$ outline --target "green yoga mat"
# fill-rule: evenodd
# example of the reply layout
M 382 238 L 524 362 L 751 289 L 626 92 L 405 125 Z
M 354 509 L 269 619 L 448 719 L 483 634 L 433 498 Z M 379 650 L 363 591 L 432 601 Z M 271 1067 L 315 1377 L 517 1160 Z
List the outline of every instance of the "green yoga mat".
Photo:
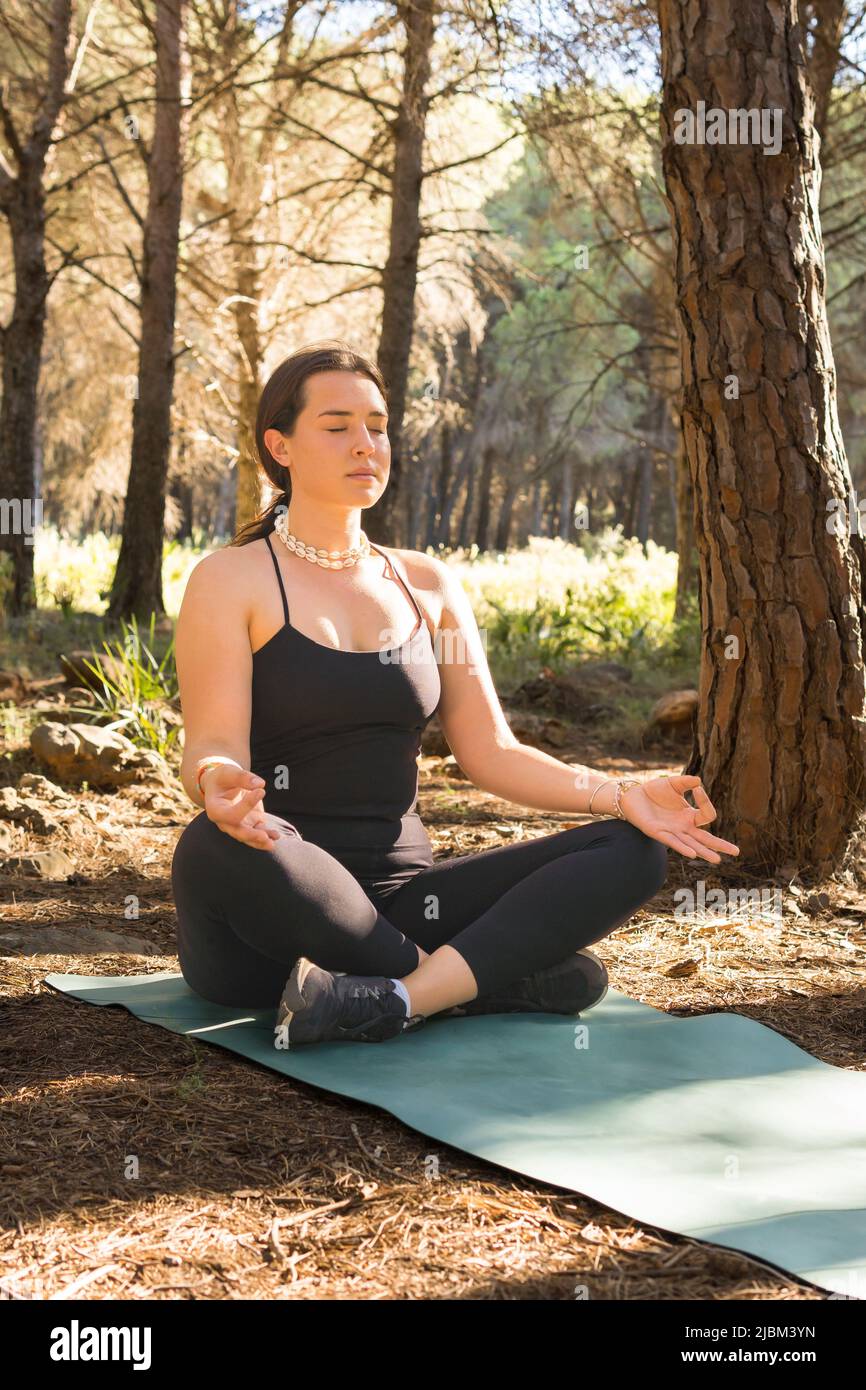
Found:
M 150 975 L 101 977 L 50 973 L 47 985 L 93 1005 L 121 1005 L 143 1021 L 212 1043 L 309 1084 L 380 1107 L 427 1136 L 524 1175 L 592 1197 L 640 1223 L 742 1252 L 841 1296 L 866 1296 L 866 1074 L 838 1068 L 816 1059 L 770 1028 L 734 1012 L 678 1019 L 610 989 L 604 1001 L 581 1019 L 537 1013 L 430 1019 L 425 1027 L 379 1044 L 323 1043 L 292 1051 L 275 1048 L 275 1012 L 214 1006 L 192 992 L 179 974 L 164 972 Z

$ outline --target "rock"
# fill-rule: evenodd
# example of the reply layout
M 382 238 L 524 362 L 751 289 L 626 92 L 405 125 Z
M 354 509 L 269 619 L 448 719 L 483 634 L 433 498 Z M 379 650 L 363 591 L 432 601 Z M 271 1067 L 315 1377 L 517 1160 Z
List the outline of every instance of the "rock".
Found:
M 700 969 L 700 962 L 693 958 L 689 958 L 675 964 L 663 972 L 666 977 L 673 978 L 684 978 L 698 973 Z
M 558 675 L 550 667 L 543 667 L 538 677 L 523 682 L 510 698 L 509 703 L 516 706 L 541 708 L 546 707 L 555 714 L 571 722 L 587 724 L 616 713 L 616 706 L 606 699 L 599 699 L 599 695 L 618 693 L 610 687 L 620 684 L 608 674 L 594 674 L 591 667 L 578 667 L 564 675 Z
M 7 854 L 11 847 L 13 840 L 13 836 L 12 831 L 9 825 L 0 821 L 0 855 Z
M 627 683 L 633 680 L 633 672 L 629 667 L 613 661 L 602 661 L 590 664 L 590 671 L 601 676 L 607 676 L 619 681 Z
M 699 706 L 699 693 L 692 689 L 670 691 L 661 697 L 652 708 L 647 728 L 659 727 L 666 730 L 689 733 Z
M 559 747 L 564 747 L 569 740 L 569 732 L 567 727 L 559 720 L 551 718 L 544 721 L 542 732 L 543 741 L 552 746 Z
M 17 702 L 23 699 L 27 692 L 27 684 L 19 673 L 6 669 L 0 669 L 0 700 L 5 701 L 11 700 Z
M 437 756 L 446 757 L 451 751 L 438 720 L 434 717 L 423 730 L 421 738 L 421 753 L 425 756 Z
M 0 936 L 0 954 L 50 955 L 113 954 L 119 953 L 150 956 L 161 954 L 160 949 L 145 939 L 98 929 L 76 928 L 34 927 L 30 924 L 20 929 L 7 929 Z
M 56 849 L 11 856 L 4 860 L 2 866 L 4 870 L 16 870 L 24 875 L 54 881 L 65 880 L 75 869 L 74 863 L 64 851 Z
M 44 834 L 52 833 L 60 828 L 60 822 L 38 801 L 32 798 L 21 798 L 15 788 L 7 787 L 0 789 L 0 821 L 9 821 L 20 824 L 37 833 Z
M 97 653 L 93 651 L 77 650 L 67 654 L 59 654 L 59 661 L 66 685 L 73 688 L 80 687 L 87 688 L 100 693 L 104 692 L 103 684 L 86 663 L 97 666 L 111 682 L 118 683 L 123 679 L 124 665 L 116 658 L 106 653 Z
M 55 722 L 46 722 L 36 727 L 30 737 L 30 746 L 37 758 L 48 766 L 59 778 L 79 784 L 86 780 L 92 787 L 111 788 L 137 781 L 155 779 L 165 785 L 171 785 L 172 779 L 169 767 L 156 751 L 138 749 L 131 741 L 117 731 L 98 726 L 75 723 L 66 725 Z
M 579 718 L 585 702 L 579 691 L 567 679 L 557 676 L 549 667 L 544 667 L 538 676 L 522 683 L 514 692 L 509 702 L 516 706 L 537 706 L 546 705 L 556 712 L 572 718 Z
M 37 801 L 27 798 L 19 798 L 15 807 L 11 812 L 3 811 L 4 817 L 17 823 L 38 834 L 50 834 L 60 829 L 61 822 Z
M 821 891 L 813 894 L 806 900 L 805 907 L 812 913 L 818 913 L 826 911 L 830 908 L 831 902 L 829 894 L 825 891 Z
M 520 742 L 530 746 L 542 748 L 546 745 L 561 747 L 568 743 L 569 733 L 568 726 L 558 719 L 528 712 L 503 710 L 512 733 Z
M 38 797 L 53 804 L 65 806 L 76 806 L 75 798 L 67 791 L 45 777 L 34 773 L 25 773 L 19 778 L 17 789 L 19 795 L 23 793 Z
M 77 757 L 80 741 L 70 727 L 54 721 L 49 721 L 35 727 L 31 734 L 30 743 L 35 755 L 53 768 L 59 770 L 73 763 Z

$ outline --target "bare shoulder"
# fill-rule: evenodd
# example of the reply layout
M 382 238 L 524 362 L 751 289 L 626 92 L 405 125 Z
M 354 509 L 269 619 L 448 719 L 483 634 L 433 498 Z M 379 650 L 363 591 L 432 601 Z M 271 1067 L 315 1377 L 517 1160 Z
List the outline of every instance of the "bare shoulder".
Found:
M 435 631 L 445 626 L 472 629 L 475 625 L 472 605 L 455 569 L 439 557 L 428 553 L 394 548 L 393 553 L 402 560 L 410 582 L 416 590 L 421 590 L 429 610 L 435 617 Z
M 208 552 L 192 567 L 187 582 L 187 591 L 192 599 L 198 601 L 197 596 L 201 594 L 201 600 L 227 604 L 235 611 L 239 606 L 245 613 L 250 595 L 254 590 L 256 568 L 261 562 L 261 556 L 249 552 L 260 551 L 260 542 L 252 542 L 244 546 L 225 545 Z
M 428 617 L 428 624 L 434 633 L 440 627 L 447 598 L 446 580 L 448 575 L 447 567 L 437 558 L 425 552 L 394 547 L 381 547 L 402 563 L 404 572 L 418 600 Z
M 393 547 L 383 547 L 388 549 L 402 561 L 411 581 L 432 590 L 442 590 L 444 582 L 449 573 L 447 565 L 437 557 L 425 552 Z
M 263 538 L 240 546 L 226 544 L 211 551 L 200 560 L 195 568 L 207 566 L 210 575 L 215 579 L 225 576 L 226 582 L 235 582 L 239 576 L 249 572 L 259 564 L 263 552 L 262 548 L 266 543 Z

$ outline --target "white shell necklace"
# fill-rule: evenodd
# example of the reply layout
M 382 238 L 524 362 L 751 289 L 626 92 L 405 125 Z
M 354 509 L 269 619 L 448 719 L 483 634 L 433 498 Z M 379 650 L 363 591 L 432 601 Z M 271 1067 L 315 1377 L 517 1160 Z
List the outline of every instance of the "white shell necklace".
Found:
M 370 543 L 364 532 L 361 530 L 361 545 L 341 551 L 330 551 L 326 549 L 313 547 L 304 543 L 288 531 L 287 512 L 282 512 L 277 518 L 274 530 L 289 550 L 310 561 L 326 568 L 340 569 L 354 565 L 359 559 L 367 556 L 370 552 Z

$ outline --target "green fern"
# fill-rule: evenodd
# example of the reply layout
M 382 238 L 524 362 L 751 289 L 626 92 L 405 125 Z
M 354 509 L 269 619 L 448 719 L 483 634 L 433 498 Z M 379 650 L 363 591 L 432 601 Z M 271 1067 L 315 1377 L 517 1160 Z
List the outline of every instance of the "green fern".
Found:
M 85 660 L 84 664 L 92 673 L 101 687 L 93 691 L 100 715 L 111 720 L 105 727 L 111 730 L 122 730 L 135 746 L 155 751 L 163 756 L 176 745 L 179 729 L 164 718 L 162 706 L 178 697 L 178 686 L 174 655 L 174 636 L 161 660 L 157 660 L 153 648 L 156 613 L 152 611 L 147 642 L 142 639 L 135 614 L 128 624 L 121 620 L 122 638 L 111 645 L 103 640 L 103 648 L 114 664 L 115 680 L 99 664 L 99 654 L 93 649 L 94 662 Z M 92 718 L 94 711 L 90 706 L 72 711 Z

